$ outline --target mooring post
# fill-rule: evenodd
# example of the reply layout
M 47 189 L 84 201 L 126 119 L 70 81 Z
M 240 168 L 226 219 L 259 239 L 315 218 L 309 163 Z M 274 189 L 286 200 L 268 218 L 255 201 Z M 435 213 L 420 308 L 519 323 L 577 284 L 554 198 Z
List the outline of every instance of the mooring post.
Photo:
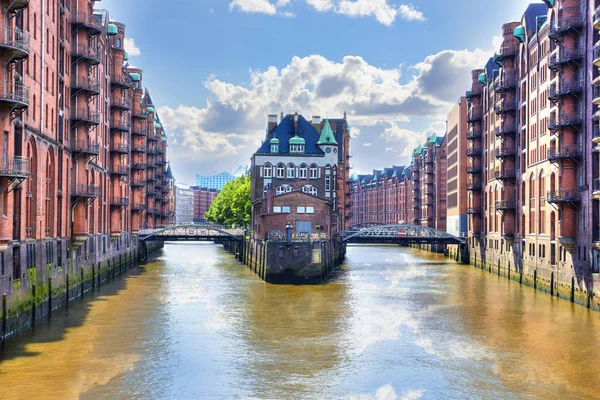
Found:
M 48 318 L 50 319 L 52 311 L 52 279 L 50 276 L 48 279 Z
M 80 282 L 81 297 L 83 300 L 84 290 L 84 268 L 82 267 L 80 271 L 81 271 L 80 275 L 81 283 Z
M 32 303 L 31 320 L 31 324 L 32 328 L 35 328 L 35 323 L 36 303 L 36 286 L 34 282 L 32 285 Z
M 66 289 L 66 305 L 68 308 L 69 300 L 69 275 L 67 272 L 66 277 L 66 283 L 65 281 Z
M 4 349 L 6 335 L 7 317 L 7 298 L 6 294 L 3 294 L 2 297 L 2 345 L 2 349 Z

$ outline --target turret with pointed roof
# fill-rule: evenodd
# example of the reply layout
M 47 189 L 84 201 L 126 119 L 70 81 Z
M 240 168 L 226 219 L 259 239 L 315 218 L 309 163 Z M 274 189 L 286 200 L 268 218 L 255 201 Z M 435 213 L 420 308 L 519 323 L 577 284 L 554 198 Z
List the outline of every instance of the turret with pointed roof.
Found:
M 317 144 L 317 145 L 321 146 L 322 145 L 333 145 L 337 146 L 338 144 L 336 140 L 328 120 L 326 120 Z

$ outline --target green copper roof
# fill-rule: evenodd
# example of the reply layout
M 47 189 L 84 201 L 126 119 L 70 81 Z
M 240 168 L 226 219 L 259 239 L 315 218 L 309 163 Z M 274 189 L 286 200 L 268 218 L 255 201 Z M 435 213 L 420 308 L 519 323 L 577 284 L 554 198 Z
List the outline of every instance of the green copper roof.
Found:
M 478 76 L 478 80 L 483 86 L 487 85 L 487 77 L 486 73 L 483 73 Z
M 125 52 L 124 55 L 124 61 L 129 61 L 129 57 L 130 57 L 128 52 Z
M 279 139 L 278 139 L 275 137 L 273 138 L 268 142 L 271 144 L 278 144 L 280 143 Z
M 373 180 L 374 182 L 378 181 L 378 172 L 375 172 Z
M 525 40 L 525 27 L 521 25 L 519 26 L 517 26 L 514 30 L 514 37 L 518 39 L 520 43 L 523 43 Z
M 155 111 L 154 107 L 147 107 L 147 113 L 154 113 Z
M 435 132 L 430 138 L 429 143 L 436 144 L 437 142 L 437 138 Z
M 289 140 L 289 144 L 292 145 L 305 145 L 305 139 L 298 136 L 295 136 Z
M 165 134 L 164 130 L 161 131 L 161 136 L 165 137 L 166 136 L 166 132 Z
M 131 79 L 135 82 L 137 82 L 141 81 L 141 75 L 138 73 L 130 73 L 130 75 Z
M 420 154 L 422 151 L 422 147 L 420 144 L 415 151 L 414 154 L 417 155 L 415 154 Z
M 548 7 L 553 8 L 555 4 L 555 0 L 543 0 L 544 2 L 545 3 L 546 3 Z
M 397 178 L 397 171 L 395 170 L 392 176 L 392 178 Z
M 494 62 L 500 67 L 504 66 L 503 65 L 503 63 L 499 58 L 499 54 L 497 53 L 495 53 L 493 59 Z
M 108 32 L 107 32 L 109 36 L 113 36 L 118 34 L 118 29 L 116 25 L 112 24 L 108 24 Z
M 162 143 L 167 142 L 167 138 L 166 137 L 162 137 L 161 140 L 161 142 L 164 142 Z
M 328 120 L 326 120 L 318 142 L 317 141 L 317 145 L 337 145 L 335 138 Z
M 155 123 L 155 129 L 161 129 L 161 127 L 160 123 L 156 122 Z

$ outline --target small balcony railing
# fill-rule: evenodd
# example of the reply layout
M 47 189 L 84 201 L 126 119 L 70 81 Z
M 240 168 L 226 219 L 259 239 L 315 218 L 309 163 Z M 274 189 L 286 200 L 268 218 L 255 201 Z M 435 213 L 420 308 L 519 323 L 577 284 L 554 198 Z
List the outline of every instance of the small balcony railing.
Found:
M 584 25 L 584 20 L 582 12 L 578 6 L 572 7 L 567 7 L 560 10 L 558 16 L 551 25 L 549 31 L 549 37 L 557 37 L 567 32 L 572 31 L 579 31 Z
M 93 185 L 77 184 L 73 186 L 72 196 L 86 198 L 96 198 L 100 197 L 100 187 Z
M 146 163 L 133 163 L 131 167 L 132 170 L 145 170 L 146 168 Z
M 144 137 L 148 135 L 148 128 L 147 121 L 141 121 L 134 123 L 132 127 L 132 135 L 143 136 L 145 136 Z
M 129 154 L 130 152 L 130 148 L 129 144 L 125 143 L 112 143 L 111 148 L 111 152 L 121 154 Z
M 16 156 L 12 157 L 0 157 L 0 176 L 7 178 L 25 178 L 29 176 L 29 159 L 24 157 Z
M 74 153 L 78 153 L 92 155 L 100 155 L 100 145 L 98 142 L 85 140 L 80 140 L 72 142 L 71 151 Z
M 131 104 L 131 103 L 129 99 L 121 98 L 116 98 L 118 99 L 114 99 L 111 103 L 111 107 L 115 109 L 126 110 L 130 110 Z
M 131 79 L 126 75 L 111 75 L 111 85 L 115 87 L 130 88 L 131 86 Z
M 548 92 L 548 99 L 557 99 L 563 96 L 581 93 L 583 89 L 583 80 L 581 79 L 568 80 L 564 79 L 560 79 L 558 83 L 554 83 L 550 85 Z
M 512 200 L 504 200 L 500 201 L 496 201 L 495 205 L 495 209 L 498 211 L 505 211 L 512 210 L 516 209 L 516 202 Z
M 495 82 L 495 90 L 500 93 L 509 90 L 515 89 L 517 80 L 516 79 L 515 74 L 506 74 L 501 77 Z
M 571 63 L 579 63 L 584 57 L 584 47 L 572 47 L 570 48 L 561 48 L 550 54 L 548 61 L 548 67 L 552 69 L 556 69 L 564 64 Z
M 555 161 L 563 159 L 580 159 L 583 155 L 583 151 L 581 145 L 566 145 L 559 149 L 555 148 L 549 148 L 547 152 L 547 159 L 550 161 Z
M 499 169 L 501 170 L 496 170 L 494 173 L 495 179 L 501 180 L 514 179 L 516 178 L 516 171 L 513 169 Z
M 471 165 L 467 165 L 467 167 L 466 172 L 469 174 L 476 174 L 481 173 L 482 169 L 481 166 Z
M 71 80 L 71 89 L 75 91 L 84 91 L 89 93 L 87 94 L 93 94 L 98 95 L 100 92 L 100 83 L 98 80 L 89 78 L 87 77 L 81 76 L 79 77 L 73 77 Z
M 580 190 L 570 189 L 568 190 L 561 190 L 549 191 L 547 192 L 546 201 L 550 203 L 578 203 L 581 199 Z
M 131 152 L 134 153 L 145 153 L 145 151 L 146 151 L 144 146 L 140 146 L 136 145 L 137 146 L 132 147 Z
M 131 181 L 131 185 L 134 187 L 142 187 L 147 185 L 147 180 L 137 178 L 139 179 L 134 179 Z
M 27 58 L 30 52 L 30 35 L 18 28 L 5 28 L 0 30 L 0 48 L 3 48 L 11 52 L 10 57 L 10 61 L 21 60 Z
M 157 149 L 153 148 L 149 148 L 147 152 L 149 153 L 147 154 L 153 155 L 157 155 L 158 153 Z
M 511 43 L 506 43 L 502 45 L 498 53 L 497 52 L 494 56 L 495 60 L 501 61 L 509 57 L 513 57 L 517 54 L 518 50 L 518 44 L 511 40 Z
M 98 50 L 92 49 L 87 45 L 80 45 L 82 44 L 76 45 L 74 44 L 72 47 L 71 55 L 73 59 L 77 60 L 79 59 L 83 59 L 92 64 L 95 65 L 99 64 L 101 60 L 100 54 Z
M 502 146 L 498 148 L 497 148 L 495 152 L 496 158 L 512 157 L 516 155 L 516 149 L 513 147 Z
M 473 123 L 481 120 L 482 118 L 482 112 L 479 110 L 470 110 L 468 113 L 467 118 L 467 122 L 469 123 Z
M 481 208 L 476 208 L 470 207 L 466 209 L 467 213 L 467 214 L 472 215 L 481 214 L 482 211 Z
M 508 135 L 512 135 L 516 133 L 516 128 L 515 123 L 511 123 L 503 122 L 499 127 L 495 128 L 495 135 L 499 137 L 505 136 Z
M 551 113 L 548 124 L 548 129 L 553 130 L 557 130 L 563 127 L 576 126 L 581 125 L 583 121 L 583 112 L 563 112 L 558 114 Z
M 112 130 L 125 131 L 129 131 L 131 127 L 131 125 L 129 121 L 125 120 L 113 119 L 110 126 Z
M 97 111 L 85 109 L 71 109 L 71 120 L 78 122 L 83 122 L 91 124 L 99 124 L 100 120 L 100 113 Z
M 111 197 L 110 201 L 110 205 L 112 206 L 121 207 L 125 207 L 129 205 L 129 198 L 127 197 Z
M 466 97 L 469 101 L 476 97 L 478 97 L 482 95 L 482 90 L 481 86 L 479 87 L 475 87 L 474 89 L 468 90 L 466 92 Z
M 24 109 L 29 107 L 30 97 L 30 89 L 26 86 L 20 83 L 4 81 L 0 85 L 0 102 L 7 103 L 12 107 L 16 109 Z
M 75 12 L 71 14 L 71 23 L 76 26 L 85 28 L 89 33 L 93 35 L 99 35 L 102 31 L 102 17 L 99 15 L 95 15 L 82 12 Z
M 466 152 L 467 156 L 471 157 L 476 156 L 480 156 L 482 153 L 482 148 L 480 147 L 474 146 L 470 146 L 472 147 L 468 147 Z
M 147 207 L 145 203 L 133 203 L 131 208 L 133 212 L 134 211 L 142 211 L 146 210 Z
M 469 180 L 467 183 L 467 190 L 470 191 L 480 191 L 482 188 L 482 183 L 481 181 L 473 180 Z
M 130 168 L 127 166 L 126 166 L 119 165 L 112 168 L 111 171 L 112 174 L 115 175 L 125 176 L 129 174 Z
M 597 123 L 595 124 L 594 124 L 592 132 L 592 139 L 593 143 L 598 144 L 600 144 L 600 127 Z
M 514 101 L 502 100 L 501 99 L 494 107 L 494 112 L 497 114 L 503 114 L 516 111 L 516 105 Z
M 139 109 L 132 112 L 132 118 L 135 119 L 146 121 L 147 117 L 147 114 L 143 111 L 140 110 L 142 109 Z

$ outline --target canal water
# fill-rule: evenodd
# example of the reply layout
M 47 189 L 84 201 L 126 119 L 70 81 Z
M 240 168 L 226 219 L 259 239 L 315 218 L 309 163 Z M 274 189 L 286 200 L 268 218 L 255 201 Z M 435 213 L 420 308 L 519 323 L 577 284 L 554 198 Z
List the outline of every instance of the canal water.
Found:
M 0 359 L 0 389 L 2 399 L 435 399 L 517 398 L 570 399 L 600 398 L 600 315 L 471 267 L 457 265 L 437 255 L 399 247 L 349 246 L 346 266 L 326 285 L 304 287 L 274 286 L 263 283 L 254 274 L 218 246 L 210 244 L 168 244 L 154 262 L 135 269 L 52 317 L 50 322 L 39 323 L 35 331 L 10 340 Z

